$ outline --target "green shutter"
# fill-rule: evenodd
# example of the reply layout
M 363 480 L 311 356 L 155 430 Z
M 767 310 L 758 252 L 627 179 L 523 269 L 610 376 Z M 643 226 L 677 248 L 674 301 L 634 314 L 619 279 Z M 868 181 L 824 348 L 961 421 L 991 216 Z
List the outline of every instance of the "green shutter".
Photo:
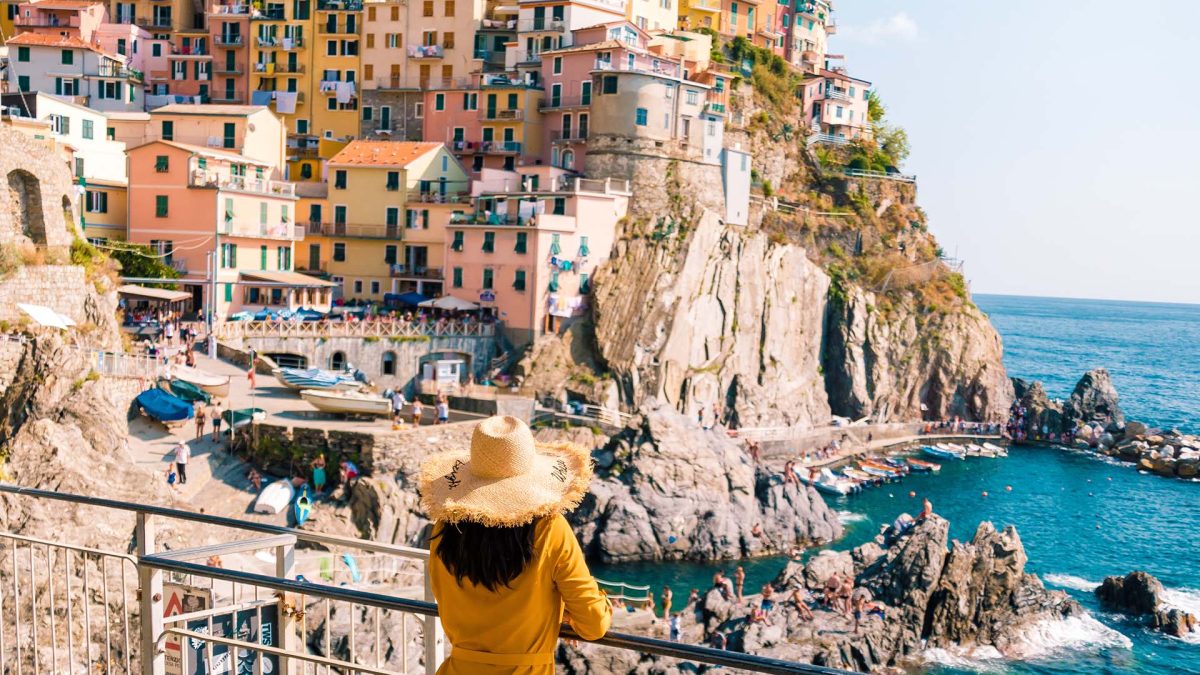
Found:
M 526 272 L 522 269 L 517 269 L 515 273 L 513 288 L 520 291 L 524 291 L 526 286 Z
M 464 231 L 454 231 L 454 239 L 451 247 L 453 251 L 460 252 L 464 249 Z
M 590 280 L 588 274 L 580 274 L 579 294 L 588 294 L 590 291 Z
M 559 270 L 553 269 L 551 279 L 548 286 L 548 290 L 551 292 L 557 292 L 559 289 L 559 284 L 558 280 L 559 274 Z
M 560 238 L 559 234 L 556 233 L 552 235 L 552 240 L 550 250 L 550 255 L 557 255 L 561 253 Z
M 493 277 L 494 271 L 490 268 L 484 268 L 483 273 L 483 280 L 482 287 L 485 289 L 493 289 Z
M 579 257 L 586 257 L 590 254 L 590 250 L 588 246 L 588 236 L 581 236 L 581 240 L 579 252 Z
M 463 285 L 463 271 L 461 267 L 454 267 L 452 275 L 452 283 L 453 287 L 457 288 L 461 288 Z
M 265 244 L 260 247 L 260 270 L 267 270 L 267 264 L 268 248 Z
M 494 246 L 495 232 L 484 232 L 484 240 L 482 248 L 483 252 L 491 253 L 494 252 Z
M 166 217 L 168 214 L 168 197 L 164 195 L 156 195 L 156 217 Z
M 225 302 L 232 302 L 233 298 L 233 284 L 225 284 Z
M 516 235 L 516 242 L 514 250 L 516 253 L 523 254 L 527 253 L 527 233 L 523 232 L 518 232 Z

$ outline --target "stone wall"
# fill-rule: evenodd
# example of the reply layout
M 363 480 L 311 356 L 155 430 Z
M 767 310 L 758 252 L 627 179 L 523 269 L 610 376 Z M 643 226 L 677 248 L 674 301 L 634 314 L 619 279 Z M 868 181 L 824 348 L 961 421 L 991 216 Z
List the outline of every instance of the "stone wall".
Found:
M 345 459 L 355 462 L 364 474 L 389 475 L 395 474 L 416 475 L 420 461 L 427 455 L 447 449 L 469 447 L 470 439 L 477 422 L 467 421 L 432 427 L 394 431 L 346 431 L 265 423 L 254 424 L 255 458 L 260 462 L 269 466 L 295 462 L 296 466 L 305 465 L 322 452 L 333 467 Z
M 635 198 L 630 201 L 629 212 L 630 218 L 653 218 L 678 211 L 682 208 L 705 207 L 717 213 L 725 213 L 724 188 L 720 165 L 704 163 L 687 154 L 673 151 L 663 143 L 645 139 L 600 136 L 589 137 L 586 161 L 588 178 L 612 178 L 629 180 Z M 671 189 L 672 184 L 687 186 L 685 191 L 676 192 Z M 686 203 L 672 203 L 677 198 Z
M 93 312 L 89 311 L 86 272 L 82 267 L 67 265 L 22 266 L 0 280 L 0 320 L 17 323 L 28 318 L 15 304 L 19 302 L 46 306 L 69 317 L 80 324 L 94 321 Z
M 362 106 L 372 108 L 372 120 L 362 120 L 362 132 L 364 137 L 368 137 L 379 128 L 381 106 L 389 106 L 391 110 L 390 135 L 379 136 L 387 140 L 400 141 L 422 141 L 422 120 L 413 116 L 415 103 L 423 100 L 423 94 L 418 91 L 399 91 L 391 89 L 363 89 L 362 94 Z M 449 141 L 448 137 L 430 139 L 440 142 Z
M 404 387 L 411 392 L 420 378 L 421 358 L 440 353 L 451 353 L 466 360 L 477 381 L 486 377 L 492 359 L 499 354 L 498 338 L 475 336 L 445 336 L 418 340 L 389 338 L 335 337 L 321 338 L 299 337 L 255 337 L 245 339 L 245 345 L 264 355 L 289 354 L 306 357 L 309 367 L 329 368 L 334 354 L 341 351 L 346 362 L 361 370 L 381 389 Z M 389 352 L 395 355 L 395 375 L 383 375 L 383 357 Z
M 48 152 L 45 144 L 5 126 L 0 126 L 0 172 L 3 182 L 0 186 L 0 245 L 31 243 L 38 246 L 67 247 L 78 234 L 78 199 L 70 170 L 56 153 Z

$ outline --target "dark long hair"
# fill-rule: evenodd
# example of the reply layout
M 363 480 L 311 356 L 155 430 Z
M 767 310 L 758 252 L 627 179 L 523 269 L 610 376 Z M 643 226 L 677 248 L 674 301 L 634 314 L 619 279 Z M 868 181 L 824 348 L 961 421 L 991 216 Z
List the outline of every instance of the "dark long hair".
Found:
M 470 522 L 444 523 L 435 538 L 440 538 L 436 554 L 460 585 L 464 578 L 493 592 L 502 587 L 506 587 L 523 572 L 533 558 L 536 521 L 524 525 L 515 527 L 490 527 Z

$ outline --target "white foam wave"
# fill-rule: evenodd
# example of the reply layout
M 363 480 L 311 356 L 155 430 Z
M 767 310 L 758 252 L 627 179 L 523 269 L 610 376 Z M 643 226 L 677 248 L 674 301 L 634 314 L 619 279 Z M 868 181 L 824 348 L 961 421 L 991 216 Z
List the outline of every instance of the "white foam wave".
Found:
M 1181 610 L 1190 614 L 1200 617 L 1200 590 L 1187 588 L 1174 589 L 1166 588 L 1162 594 L 1163 604 L 1167 607 Z M 1179 638 L 1184 641 L 1195 644 L 1200 644 L 1200 632 L 1194 632 Z
M 1047 657 L 1065 651 L 1094 651 L 1100 649 L 1132 649 L 1132 642 L 1128 637 L 1116 630 L 1105 625 L 1090 615 L 1084 615 L 1061 619 L 1047 619 L 1036 623 L 1025 630 L 1021 638 L 1008 655 L 1013 658 L 1026 659 L 1035 659 Z
M 959 670 L 967 670 L 978 673 L 1006 673 L 1007 669 L 1003 662 L 1003 655 L 993 647 L 987 646 L 981 646 L 968 651 L 950 650 L 939 648 L 928 649 L 922 655 L 926 662 L 940 665 Z
M 840 522 L 844 524 L 867 521 L 868 517 L 864 514 L 841 510 L 836 512 L 837 515 Z
M 1048 584 L 1059 587 L 1088 592 L 1094 591 L 1100 584 L 1080 577 L 1067 574 L 1050 573 L 1042 575 L 1042 579 Z

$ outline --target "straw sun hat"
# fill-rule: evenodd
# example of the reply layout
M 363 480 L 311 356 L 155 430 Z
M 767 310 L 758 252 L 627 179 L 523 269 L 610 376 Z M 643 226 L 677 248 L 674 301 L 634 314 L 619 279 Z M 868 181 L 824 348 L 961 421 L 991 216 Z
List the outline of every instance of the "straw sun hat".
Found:
M 545 444 L 536 442 L 528 426 L 522 420 L 509 416 L 495 416 L 483 421 L 475 428 L 469 450 L 454 450 L 427 457 L 422 464 L 418 483 L 422 503 L 432 520 L 452 523 L 467 521 L 493 527 L 513 527 L 526 524 L 538 518 L 570 510 L 577 506 L 587 491 L 592 474 L 592 464 L 589 452 L 581 446 L 570 443 Z

